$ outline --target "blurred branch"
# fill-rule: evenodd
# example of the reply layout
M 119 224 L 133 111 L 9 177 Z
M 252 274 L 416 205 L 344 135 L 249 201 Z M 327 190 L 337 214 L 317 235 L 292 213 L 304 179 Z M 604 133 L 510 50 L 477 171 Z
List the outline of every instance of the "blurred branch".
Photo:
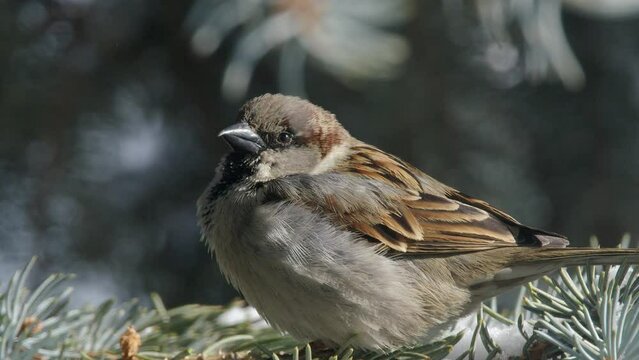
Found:
M 227 64 L 222 85 L 223 93 L 227 99 L 238 100 L 245 95 L 258 62 L 272 50 L 281 49 L 279 67 L 279 85 L 282 92 L 300 95 L 304 93 L 303 70 L 307 55 L 321 65 L 323 69 L 344 81 L 368 79 L 386 79 L 395 76 L 408 56 L 408 43 L 403 37 L 385 29 L 403 24 L 409 17 L 411 6 L 410 0 L 375 0 L 366 2 L 330 0 L 319 2 L 311 0 L 257 0 L 245 1 L 223 0 L 198 0 L 194 6 L 186 22 L 186 28 L 192 34 L 191 45 L 193 52 L 200 56 L 208 56 L 216 52 L 222 42 L 236 30 L 240 33 L 235 40 L 233 53 Z
M 561 0 L 526 0 L 522 1 L 510 0 L 477 0 L 476 5 L 480 22 L 490 38 L 499 43 L 514 44 L 509 30 L 513 24 L 522 35 L 523 41 L 524 67 L 528 78 L 534 81 L 546 79 L 552 74 L 558 77 L 565 87 L 571 90 L 577 90 L 584 86 L 585 75 L 566 38 L 561 19 Z
M 609 0 L 605 1 L 595 0 L 474 0 L 481 25 L 492 40 L 498 43 L 514 45 L 515 41 L 511 35 L 513 26 L 522 36 L 524 60 L 524 68 L 528 78 L 534 81 L 545 80 L 553 76 L 557 77 L 568 90 L 580 90 L 584 85 L 586 76 L 567 39 L 562 23 L 562 11 L 566 9 L 608 19 L 635 16 L 639 14 L 639 2 L 632 0 Z
M 579 12 L 593 16 L 604 18 L 615 19 L 629 17 L 633 17 L 639 15 L 639 1 L 633 0 L 563 0 L 563 4 L 570 10 Z

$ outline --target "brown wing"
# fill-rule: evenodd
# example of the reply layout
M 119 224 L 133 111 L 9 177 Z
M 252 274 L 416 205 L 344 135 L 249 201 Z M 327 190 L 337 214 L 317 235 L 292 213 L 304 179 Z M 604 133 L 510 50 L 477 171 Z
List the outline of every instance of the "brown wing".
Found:
M 392 249 L 402 252 L 426 254 L 454 253 L 483 250 L 500 247 L 528 245 L 537 246 L 564 246 L 568 243 L 563 236 L 529 228 L 522 225 L 509 215 L 480 200 L 472 198 L 440 183 L 399 159 L 367 144 L 354 147 L 349 160 L 342 163 L 349 165 L 340 169 L 357 176 L 365 175 L 397 189 L 398 193 L 390 202 L 381 216 L 378 210 L 373 217 L 363 209 L 359 211 L 342 211 L 337 218 L 353 229 L 372 239 L 379 241 Z M 333 207 L 331 211 L 340 211 L 337 207 Z

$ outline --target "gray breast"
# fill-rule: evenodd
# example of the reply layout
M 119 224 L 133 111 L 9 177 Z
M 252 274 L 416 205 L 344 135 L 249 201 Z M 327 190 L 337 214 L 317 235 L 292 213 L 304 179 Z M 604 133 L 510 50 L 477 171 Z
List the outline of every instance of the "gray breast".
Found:
M 301 339 L 319 339 L 340 344 L 359 333 L 356 342 L 367 348 L 383 348 L 403 343 L 420 335 L 425 325 L 423 302 L 415 283 L 415 272 L 376 252 L 373 244 L 348 231 L 334 226 L 325 218 L 304 207 L 284 202 L 258 205 L 257 199 L 225 197 L 216 204 L 214 228 L 206 237 L 214 249 L 219 266 L 229 280 L 272 325 Z

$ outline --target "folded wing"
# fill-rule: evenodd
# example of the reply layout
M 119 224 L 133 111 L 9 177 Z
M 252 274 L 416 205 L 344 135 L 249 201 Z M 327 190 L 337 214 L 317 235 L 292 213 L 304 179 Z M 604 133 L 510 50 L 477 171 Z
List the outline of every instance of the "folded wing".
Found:
M 292 176 L 270 184 L 268 192 L 273 199 L 294 201 L 316 209 L 323 215 L 327 216 L 340 225 L 351 229 L 389 249 L 404 253 L 423 254 L 451 254 L 484 250 L 500 247 L 527 246 L 547 246 L 564 247 L 569 242 L 561 235 L 525 227 L 510 216 L 485 202 L 468 196 L 435 180 L 403 161 L 374 147 L 362 144 L 353 148 L 349 159 L 333 174 Z

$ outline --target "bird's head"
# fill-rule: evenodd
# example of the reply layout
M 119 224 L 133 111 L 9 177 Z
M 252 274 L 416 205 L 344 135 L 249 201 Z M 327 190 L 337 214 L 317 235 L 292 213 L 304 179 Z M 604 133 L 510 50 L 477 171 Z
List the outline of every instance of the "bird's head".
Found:
M 266 94 L 248 101 L 240 110 L 237 123 L 222 130 L 219 134 L 232 149 L 226 161 L 231 161 L 230 166 L 241 167 L 244 173 L 249 174 L 258 182 L 263 182 L 294 174 L 313 174 L 328 171 L 345 155 L 345 147 L 351 137 L 331 113 L 305 100 L 291 96 Z

